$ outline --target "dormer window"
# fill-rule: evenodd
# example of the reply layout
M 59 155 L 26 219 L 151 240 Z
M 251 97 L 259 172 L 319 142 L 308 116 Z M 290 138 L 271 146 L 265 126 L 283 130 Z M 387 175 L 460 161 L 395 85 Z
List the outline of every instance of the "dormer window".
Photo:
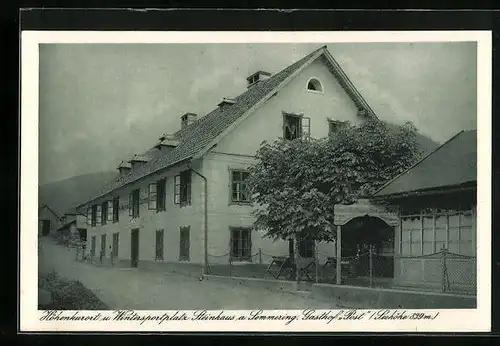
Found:
M 311 92 L 322 93 L 323 93 L 323 87 L 320 81 L 316 78 L 312 78 L 308 80 L 307 86 L 307 90 Z
M 261 81 L 268 79 L 271 75 L 271 73 L 263 71 L 258 71 L 256 72 L 248 77 L 247 76 L 248 88 L 252 86 Z

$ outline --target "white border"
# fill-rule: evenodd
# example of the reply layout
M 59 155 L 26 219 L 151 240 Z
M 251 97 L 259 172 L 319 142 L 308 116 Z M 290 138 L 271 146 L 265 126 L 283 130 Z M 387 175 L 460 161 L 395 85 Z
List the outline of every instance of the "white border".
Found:
M 359 331 L 412 332 L 422 331 L 437 332 L 489 331 L 491 322 L 491 163 L 491 89 L 492 63 L 491 31 L 478 31 L 356 32 L 110 32 L 88 31 L 73 32 L 57 31 L 23 31 L 21 38 L 21 86 L 21 155 L 20 286 L 20 331 L 258 331 L 263 332 L 280 331 L 355 332 Z M 477 41 L 477 106 L 478 153 L 477 264 L 477 309 L 471 310 L 450 309 L 441 311 L 436 321 L 391 320 L 385 321 L 338 321 L 328 324 L 323 322 L 303 321 L 286 325 L 282 322 L 265 321 L 184 323 L 180 322 L 170 322 L 159 325 L 154 323 L 92 322 L 39 322 L 41 312 L 37 311 L 37 274 L 38 260 L 37 256 L 38 162 L 38 113 L 39 43 L 46 43 L 281 43 L 291 43 L 390 42 L 444 42 Z

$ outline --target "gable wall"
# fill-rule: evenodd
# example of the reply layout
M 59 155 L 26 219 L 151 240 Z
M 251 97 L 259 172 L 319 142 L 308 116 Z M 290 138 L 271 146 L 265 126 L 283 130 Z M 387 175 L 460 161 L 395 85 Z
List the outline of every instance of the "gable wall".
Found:
M 217 145 L 216 151 L 227 153 L 254 155 L 263 140 L 272 141 L 283 135 L 283 120 L 282 111 L 296 113 L 303 113 L 305 117 L 311 117 L 311 136 L 318 138 L 328 136 L 328 125 L 327 118 L 344 121 L 348 120 L 355 124 L 361 123 L 362 119 L 357 114 L 357 109 L 352 101 L 322 61 L 318 59 L 308 66 L 275 96 L 270 99 L 240 124 Z M 324 93 L 320 94 L 306 91 L 307 83 L 312 76 L 319 79 L 323 85 Z

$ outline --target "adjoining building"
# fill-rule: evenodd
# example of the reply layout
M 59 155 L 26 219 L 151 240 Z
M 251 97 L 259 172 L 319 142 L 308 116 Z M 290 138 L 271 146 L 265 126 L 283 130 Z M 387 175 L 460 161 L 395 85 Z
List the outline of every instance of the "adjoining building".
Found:
M 476 228 L 477 208 L 477 130 L 467 130 L 457 134 L 405 172 L 387 183 L 372 197 L 378 201 L 388 202 L 399 209 L 400 223 L 395 232 L 394 284 L 404 286 L 435 288 L 441 288 L 444 274 L 445 284 L 453 285 L 455 289 L 462 289 L 468 291 L 475 291 L 476 283 L 476 246 L 477 232 Z M 432 255 L 442 251 L 447 249 L 445 272 L 443 274 L 442 255 Z
M 48 206 L 49 205 L 43 204 L 45 205 L 40 206 L 38 212 L 38 234 L 41 236 L 47 236 L 53 232 L 60 227 L 61 223 L 61 216 Z

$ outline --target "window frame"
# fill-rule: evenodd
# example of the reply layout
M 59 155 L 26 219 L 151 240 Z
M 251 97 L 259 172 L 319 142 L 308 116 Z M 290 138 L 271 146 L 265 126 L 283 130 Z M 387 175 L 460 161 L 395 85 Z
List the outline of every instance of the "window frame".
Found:
M 112 252 L 113 258 L 117 258 L 119 254 L 119 232 L 116 232 L 112 234 Z
M 174 177 L 174 203 L 180 205 L 180 207 L 191 205 L 192 178 L 192 173 L 190 169 L 182 171 Z
M 157 206 L 156 210 L 157 212 L 166 211 L 166 192 L 167 180 L 166 178 L 162 178 L 157 181 L 156 196 L 156 206 Z
M 248 179 L 245 183 L 245 180 L 239 180 L 235 182 L 236 181 L 232 178 L 234 177 L 234 173 L 246 174 L 250 175 L 250 174 L 249 170 L 245 169 L 229 168 L 229 204 L 244 205 L 248 205 L 252 204 L 252 195 L 249 186 Z M 232 197 L 234 197 L 234 184 L 243 184 L 247 185 L 249 197 L 248 195 L 248 200 L 242 200 L 240 199 L 236 200 Z M 238 191 L 241 191 L 241 187 L 240 190 Z
M 91 208 L 91 227 L 96 227 L 97 225 L 97 204 L 93 204 Z
M 288 140 L 293 140 L 302 138 L 302 123 L 301 119 L 303 115 L 304 114 L 299 114 L 295 113 L 282 111 L 283 121 L 282 127 L 283 133 L 282 132 L 283 138 L 283 139 Z M 287 118 L 294 118 L 298 119 L 298 130 L 297 128 L 298 133 L 296 137 L 291 139 L 287 138 L 286 137 L 287 122 Z
M 323 84 L 318 77 L 312 77 L 308 79 L 306 83 L 306 91 L 311 93 L 323 95 L 324 93 L 324 88 Z M 319 84 L 320 88 L 320 90 L 315 90 L 309 89 L 309 84 L 315 81 Z
M 164 229 L 157 229 L 155 233 L 155 261 L 164 261 Z M 161 242 L 158 241 L 161 240 Z
M 155 181 L 154 183 L 150 183 L 148 186 L 148 210 L 157 210 L 157 184 Z M 154 186 L 154 191 L 152 191 L 152 189 Z
M 119 222 L 119 197 L 117 196 L 118 197 L 113 197 L 112 201 L 113 207 L 113 218 L 112 222 L 115 223 Z
M 184 227 L 180 227 L 179 236 L 179 261 L 190 261 L 190 226 L 186 226 Z M 188 247 L 184 246 L 183 248 L 183 234 L 187 234 L 187 241 Z M 187 250 L 187 254 L 183 252 Z M 185 245 L 185 240 L 184 243 Z
M 140 188 L 139 188 L 132 190 L 129 195 L 129 215 L 133 218 L 131 219 L 139 218 L 140 216 Z
M 107 224 L 108 214 L 108 201 L 105 201 L 101 203 L 101 223 L 102 225 L 106 225 Z
M 328 118 L 327 120 L 328 124 L 328 136 L 329 136 L 337 132 L 341 126 L 344 126 L 349 125 L 349 121 L 345 121 L 332 119 Z M 336 129 L 332 129 L 333 125 L 337 126 L 337 128 Z
M 230 235 L 230 258 L 232 262 L 252 262 L 252 245 L 253 247 L 252 238 L 252 227 L 229 227 Z M 237 250 L 238 254 L 235 255 L 235 250 L 233 246 L 236 233 L 239 235 L 238 246 Z M 249 246 L 243 248 L 243 233 L 248 235 L 247 243 Z M 243 253 L 248 250 L 247 254 Z

